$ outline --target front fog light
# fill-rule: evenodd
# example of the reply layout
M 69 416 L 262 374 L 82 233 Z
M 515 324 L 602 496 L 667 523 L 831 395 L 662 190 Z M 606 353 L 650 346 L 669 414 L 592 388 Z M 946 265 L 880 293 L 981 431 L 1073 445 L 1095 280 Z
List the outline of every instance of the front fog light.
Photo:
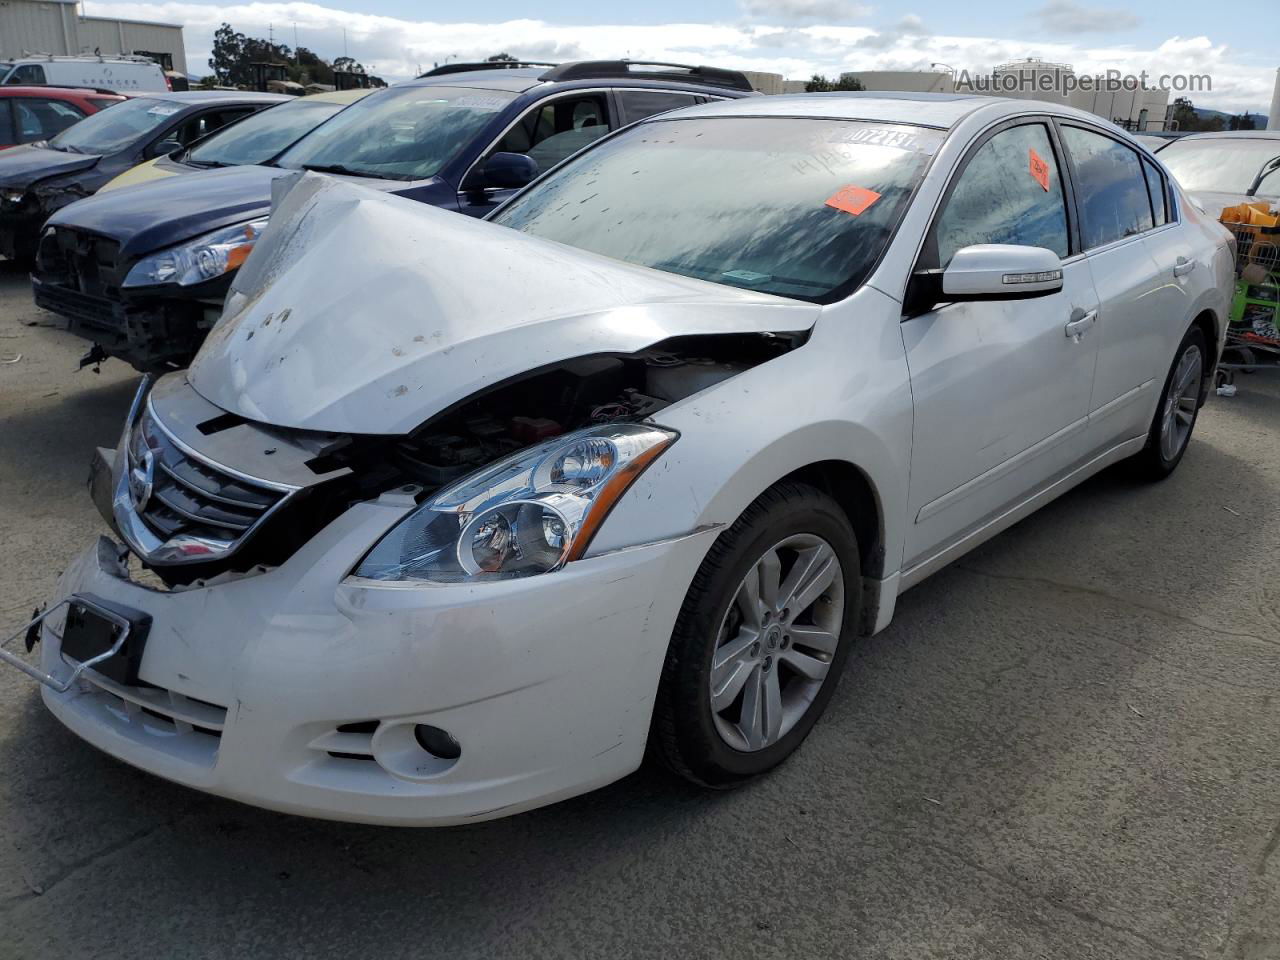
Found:
M 552 572 L 583 555 L 604 518 L 633 482 L 678 436 L 674 432 L 645 424 L 620 423 L 595 426 L 543 442 L 496 463 L 439 492 L 407 516 L 368 553 L 355 571 L 356 576 L 384 580 L 425 580 L 444 582 L 513 578 Z

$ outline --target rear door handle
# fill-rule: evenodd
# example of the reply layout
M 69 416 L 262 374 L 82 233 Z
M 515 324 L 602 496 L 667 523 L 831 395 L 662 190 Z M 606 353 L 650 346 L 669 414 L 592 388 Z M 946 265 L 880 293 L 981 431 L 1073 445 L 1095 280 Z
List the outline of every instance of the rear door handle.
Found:
M 1179 255 L 1172 270 L 1174 277 L 1181 277 L 1191 272 L 1196 267 L 1196 261 Z
M 1078 341 L 1095 324 L 1098 314 L 1096 309 L 1086 313 L 1078 308 L 1073 313 L 1071 318 L 1065 325 L 1065 337 Z

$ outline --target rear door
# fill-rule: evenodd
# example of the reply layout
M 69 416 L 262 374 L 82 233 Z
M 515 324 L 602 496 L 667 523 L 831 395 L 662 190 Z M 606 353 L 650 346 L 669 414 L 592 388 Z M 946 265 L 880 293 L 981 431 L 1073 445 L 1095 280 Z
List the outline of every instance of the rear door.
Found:
M 1099 342 L 1098 362 L 1090 405 L 1089 452 L 1096 452 L 1144 433 L 1148 430 L 1154 399 L 1169 364 L 1165 343 L 1173 290 L 1172 262 L 1166 272 L 1160 269 L 1145 238 L 1151 236 L 1156 225 L 1141 157 L 1134 148 L 1098 129 L 1063 121 L 1060 129 L 1080 210 L 1082 243 L 1100 302 L 1094 338 Z
M 1017 119 L 991 130 L 973 146 L 946 190 L 916 269 L 943 270 L 959 248 L 980 243 L 1022 244 L 1052 249 L 1062 260 L 1063 290 L 1037 298 L 944 303 L 904 319 L 901 329 L 909 367 L 915 409 L 908 499 L 910 520 L 904 562 L 907 567 L 922 563 L 1065 473 L 1082 456 L 1098 341 L 1087 328 L 1080 337 L 1070 335 L 1067 325 L 1096 311 L 1097 299 L 1088 265 L 1078 251 L 1060 146 L 1047 118 Z

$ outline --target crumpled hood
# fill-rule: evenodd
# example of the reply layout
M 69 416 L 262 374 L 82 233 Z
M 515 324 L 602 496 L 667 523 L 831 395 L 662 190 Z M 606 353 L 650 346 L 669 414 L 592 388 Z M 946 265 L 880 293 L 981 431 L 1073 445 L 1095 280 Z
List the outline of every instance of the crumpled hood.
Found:
M 629 353 L 674 336 L 734 332 L 793 332 L 811 328 L 821 310 L 818 306 L 637 267 L 321 175 L 301 175 L 274 210 L 269 226 L 233 283 L 224 313 L 189 369 L 190 382 L 209 402 L 253 420 L 286 427 L 369 434 L 405 434 L 438 412 L 492 384 L 566 359 L 603 352 Z
M 10 148 L 0 152 L 0 187 L 24 189 L 40 180 L 93 167 L 102 158 L 96 155 L 70 153 L 27 145 Z

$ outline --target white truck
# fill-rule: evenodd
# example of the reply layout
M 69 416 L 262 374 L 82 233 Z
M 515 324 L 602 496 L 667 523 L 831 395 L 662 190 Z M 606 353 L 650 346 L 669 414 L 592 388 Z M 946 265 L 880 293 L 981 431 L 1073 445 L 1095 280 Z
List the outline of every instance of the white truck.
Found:
M 42 85 L 109 90 L 123 94 L 169 91 L 170 85 L 160 65 L 146 57 L 132 56 L 70 56 L 31 55 L 0 62 L 0 85 Z

